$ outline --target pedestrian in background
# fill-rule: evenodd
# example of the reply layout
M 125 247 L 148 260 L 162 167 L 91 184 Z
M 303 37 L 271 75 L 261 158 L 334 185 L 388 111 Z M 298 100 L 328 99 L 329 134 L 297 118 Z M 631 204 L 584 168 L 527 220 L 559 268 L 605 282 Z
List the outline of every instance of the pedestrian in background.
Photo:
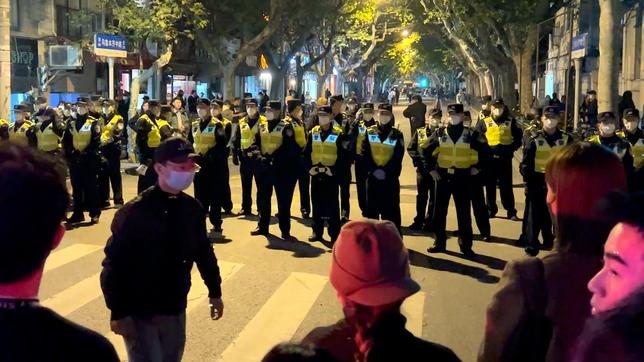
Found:
M 417 338 L 405 329 L 406 318 L 402 315 L 400 309 L 404 300 L 418 292 L 421 287 L 410 276 L 408 251 L 404 246 L 396 226 L 388 221 L 382 222 L 371 220 L 349 222 L 345 225 L 332 251 L 333 255 L 330 273 L 330 281 L 335 289 L 346 318 L 331 326 L 316 328 L 305 337 L 303 342 L 327 351 L 340 361 L 374 362 L 379 361 L 438 361 L 445 362 L 460 361 L 449 348 Z
M 411 131 L 412 135 L 416 133 L 416 130 L 425 126 L 425 122 L 427 109 L 426 105 L 424 104 L 420 95 L 412 95 L 411 98 L 411 103 L 403 112 L 403 117 L 409 118 Z
M 533 258 L 511 261 L 506 266 L 497 291 L 488 307 L 484 339 L 479 352 L 478 362 L 497 361 L 570 361 L 574 355 L 576 341 L 590 312 L 590 293 L 585 285 L 601 268 L 602 247 L 613 225 L 610 216 L 603 213 L 597 208 L 601 200 L 614 191 L 625 191 L 627 187 L 625 174 L 619 159 L 604 147 L 587 143 L 573 143 L 558 150 L 547 163 L 545 178 L 548 187 L 547 200 L 556 228 L 555 251 L 540 259 Z
M 598 106 L 596 95 L 596 91 L 592 90 L 589 90 L 581 106 L 581 118 L 585 120 L 588 125 L 593 128 L 597 126 Z
M 154 166 L 159 182 L 128 203 L 116 213 L 112 225 L 112 234 L 107 243 L 101 276 L 101 285 L 107 306 L 111 312 L 111 330 L 125 339 L 129 362 L 150 361 L 178 362 L 182 359 L 185 343 L 187 295 L 190 289 L 192 268 L 195 263 L 207 288 L 210 305 L 210 317 L 215 321 L 223 316 L 223 303 L 221 297 L 221 280 L 218 263 L 208 238 L 203 209 L 197 200 L 183 192 L 191 185 L 196 171 L 195 154 L 192 146 L 186 139 L 173 137 L 163 141 L 155 151 Z
M 625 110 L 628 109 L 637 109 L 637 108 L 634 103 L 632 97 L 632 92 L 628 90 L 623 93 L 623 94 L 618 104 L 618 113 L 617 115 L 619 119 L 622 119 Z

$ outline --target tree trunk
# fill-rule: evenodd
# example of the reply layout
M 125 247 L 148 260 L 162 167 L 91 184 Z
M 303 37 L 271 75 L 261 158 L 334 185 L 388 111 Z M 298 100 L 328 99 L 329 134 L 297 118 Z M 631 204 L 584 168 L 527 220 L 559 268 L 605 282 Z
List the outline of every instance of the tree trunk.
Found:
M 532 106 L 533 91 L 532 90 L 532 56 L 536 48 L 536 32 L 529 32 L 522 49 L 514 52 L 512 58 L 515 64 L 518 78 L 520 99 L 520 110 L 522 114 L 527 114 Z
M 172 56 L 173 52 L 172 46 L 168 46 L 166 52 L 159 57 L 152 65 L 151 67 L 145 70 L 132 80 L 131 86 L 130 97 L 131 101 L 130 103 L 130 107 L 128 111 L 128 117 L 131 118 L 135 116 L 137 112 L 137 103 L 141 84 L 148 81 L 151 77 L 157 73 L 157 70 L 161 69 L 168 64 Z
M 599 50 L 598 95 L 598 112 L 611 111 L 617 111 L 618 82 L 619 70 L 619 51 L 621 44 L 620 40 L 621 30 L 620 20 L 622 13 L 621 5 L 619 0 L 599 0 L 600 9 L 599 40 Z
M 280 69 L 276 68 L 272 69 L 273 79 L 271 83 L 270 95 L 272 99 L 283 99 L 286 92 L 286 79 L 287 67 L 283 67 Z
M 482 84 L 483 90 L 485 93 L 484 95 L 494 96 L 494 84 L 492 74 L 490 70 L 487 70 L 481 75 L 482 79 Z
M 500 81 L 497 88 L 497 92 L 499 96 L 503 98 L 505 104 L 511 111 L 516 104 L 516 96 L 515 89 L 516 77 L 515 70 L 512 64 L 508 64 L 504 72 L 501 70 L 498 72 Z
M 232 100 L 234 98 L 235 88 L 235 72 L 237 67 L 234 63 L 230 63 L 223 68 L 224 87 L 223 88 L 224 99 L 228 100 Z
M 0 118 L 8 120 L 10 119 L 11 106 L 11 78 L 10 25 L 11 14 L 10 9 L 10 0 L 0 0 Z

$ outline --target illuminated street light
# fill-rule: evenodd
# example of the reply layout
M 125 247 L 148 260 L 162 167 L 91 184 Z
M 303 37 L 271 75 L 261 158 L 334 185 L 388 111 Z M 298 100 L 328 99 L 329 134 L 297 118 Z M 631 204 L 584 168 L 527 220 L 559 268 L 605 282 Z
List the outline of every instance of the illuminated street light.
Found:
M 405 37 L 409 36 L 409 31 L 407 30 L 403 30 L 402 32 L 402 36 Z

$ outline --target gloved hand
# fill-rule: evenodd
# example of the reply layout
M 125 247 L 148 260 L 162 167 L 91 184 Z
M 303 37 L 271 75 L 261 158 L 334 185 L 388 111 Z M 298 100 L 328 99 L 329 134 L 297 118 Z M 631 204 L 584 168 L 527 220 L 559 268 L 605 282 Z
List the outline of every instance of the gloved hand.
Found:
M 314 176 L 318 174 L 317 167 L 313 166 L 315 167 L 313 167 L 309 169 L 309 174 L 310 176 Z
M 432 170 L 430 173 L 430 175 L 435 182 L 437 182 L 441 180 L 441 177 L 437 170 Z
M 470 172 L 472 176 L 474 176 L 478 175 L 480 171 L 479 170 L 478 168 L 472 167 Z
M 373 173 L 373 175 L 377 180 L 381 180 L 381 181 L 385 179 L 386 178 L 386 174 L 384 170 L 380 169 L 376 169 Z

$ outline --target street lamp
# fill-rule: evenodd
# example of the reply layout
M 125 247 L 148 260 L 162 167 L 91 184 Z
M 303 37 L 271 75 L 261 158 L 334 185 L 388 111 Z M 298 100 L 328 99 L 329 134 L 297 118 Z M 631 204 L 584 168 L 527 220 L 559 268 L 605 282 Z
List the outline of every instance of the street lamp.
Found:
M 409 31 L 405 29 L 405 30 L 402 31 L 402 36 L 404 37 L 408 37 L 409 35 Z

